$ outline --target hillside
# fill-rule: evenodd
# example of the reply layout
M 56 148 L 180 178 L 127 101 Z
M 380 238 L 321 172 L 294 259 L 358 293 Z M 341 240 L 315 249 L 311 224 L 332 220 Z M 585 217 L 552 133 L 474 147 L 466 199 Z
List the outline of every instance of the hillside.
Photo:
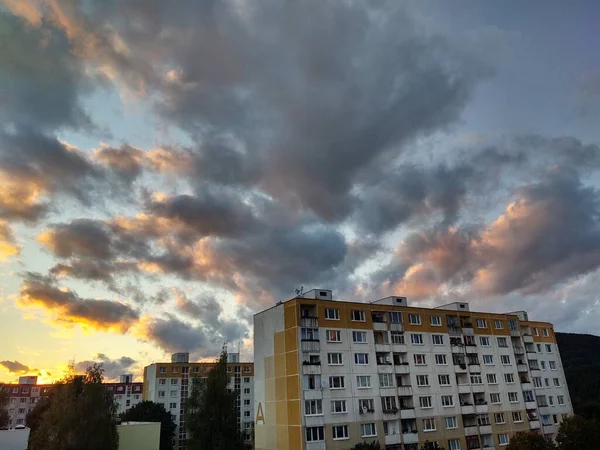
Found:
M 600 419 L 600 337 L 586 334 L 556 333 L 557 339 L 571 397 L 576 413 L 588 418 Z

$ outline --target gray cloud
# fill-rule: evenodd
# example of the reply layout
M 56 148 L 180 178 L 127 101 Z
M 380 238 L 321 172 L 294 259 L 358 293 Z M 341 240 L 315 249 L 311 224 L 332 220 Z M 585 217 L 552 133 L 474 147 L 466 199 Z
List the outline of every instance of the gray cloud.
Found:
M 133 366 L 138 362 L 134 359 L 127 356 L 123 356 L 114 360 L 102 353 L 97 353 L 93 360 L 88 360 L 80 361 L 75 364 L 75 371 L 80 373 L 85 372 L 86 369 L 96 363 L 101 363 L 104 370 L 104 376 L 108 379 L 118 379 L 119 376 L 123 374 L 131 373 Z
M 167 316 L 167 318 L 152 318 L 147 321 L 140 337 L 145 340 L 149 340 L 153 342 L 166 352 L 188 352 L 193 353 L 195 357 L 211 356 L 216 353 L 214 344 L 212 349 L 209 349 L 210 342 L 204 330 L 200 327 L 191 325 L 181 321 L 171 316 Z
M 27 366 L 15 360 L 11 361 L 6 360 L 4 361 L 0 361 L 0 365 L 4 367 L 8 372 L 13 373 L 26 374 L 32 371 L 37 371 L 37 369 L 31 369 Z
M 97 161 L 109 167 L 119 176 L 128 183 L 132 182 L 142 173 L 145 155 L 143 150 L 127 145 L 123 145 L 119 148 L 107 147 L 103 147 L 97 150 L 94 155 Z

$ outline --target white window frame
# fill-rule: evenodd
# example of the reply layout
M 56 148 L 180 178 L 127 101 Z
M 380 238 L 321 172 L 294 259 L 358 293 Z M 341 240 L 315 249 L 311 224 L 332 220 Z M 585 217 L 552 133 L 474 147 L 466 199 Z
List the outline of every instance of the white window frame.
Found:
M 506 337 L 497 337 L 497 344 L 499 348 L 508 348 L 508 342 Z M 501 345 L 501 341 L 503 344 L 505 345 Z
M 476 321 L 477 328 L 487 328 L 487 319 L 479 318 L 477 318 Z
M 507 433 L 500 433 L 499 435 L 498 433 L 498 438 L 499 446 L 506 446 L 508 445 L 510 441 L 509 436 Z
M 517 403 L 519 402 L 518 397 L 518 392 L 508 392 L 507 395 L 509 403 Z M 511 400 L 511 398 L 512 397 L 515 399 Z
M 433 326 L 442 326 L 442 323 L 441 316 L 429 316 L 430 320 L 430 325 Z
M 331 403 L 331 413 L 332 415 L 343 414 L 347 414 L 347 404 L 346 400 L 332 400 Z
M 334 375 L 329 377 L 329 388 L 332 390 L 338 390 L 345 389 L 345 381 L 344 376 Z M 334 386 L 334 381 L 336 380 L 340 381 L 339 382 L 339 386 Z
M 495 365 L 494 364 L 493 359 L 493 355 L 482 355 L 482 358 L 484 365 L 491 366 Z M 487 357 L 487 362 L 486 360 Z
M 376 424 L 374 423 L 364 423 L 362 424 L 361 425 L 361 436 L 364 438 L 368 438 L 377 436 L 377 431 Z M 369 430 L 366 429 L 366 427 L 369 427 Z M 367 432 L 364 431 L 369 431 Z
M 494 420 L 495 424 L 506 424 L 506 420 L 504 412 L 496 412 L 498 413 L 494 413 Z M 500 419 L 502 421 L 499 421 L 499 417 Z
M 501 355 L 501 364 L 506 366 L 511 365 L 510 360 L 510 355 Z
M 351 310 L 351 321 L 356 322 L 366 322 L 366 315 L 364 310 Z M 357 313 L 359 314 L 354 314 Z
M 500 393 L 494 392 L 495 393 L 490 393 L 490 403 L 493 404 L 501 404 L 502 402 Z M 497 399 L 497 401 L 494 401 L 494 399 Z
M 390 388 L 394 387 L 394 379 L 393 374 L 387 373 L 383 373 L 385 374 L 378 374 L 379 382 L 379 387 L 382 388 Z M 386 380 L 383 383 L 382 380 Z
M 514 423 L 522 423 L 523 421 L 523 419 L 521 411 L 513 411 L 511 415 L 512 415 L 513 424 Z M 519 418 L 515 420 L 515 416 Z
M 411 333 L 411 344 L 416 345 L 424 345 L 423 339 L 423 335 L 419 333 Z
M 436 431 L 436 422 L 434 417 L 430 418 L 424 418 L 422 424 L 423 422 L 423 431 L 425 432 L 429 432 Z M 433 428 L 430 427 L 432 424 Z
M 544 337 L 549 337 L 549 332 L 548 328 L 542 328 L 542 333 Z
M 340 319 L 339 309 L 333 308 L 325 308 L 325 319 L 330 320 L 335 320 L 339 321 Z
M 456 416 L 451 416 L 449 417 L 445 417 L 445 425 L 446 429 L 454 429 L 458 428 L 457 424 L 457 420 Z M 451 426 L 449 426 L 449 421 L 450 423 Z
M 369 354 L 367 353 L 354 353 L 354 364 L 357 365 L 369 365 Z
M 313 400 L 305 400 L 305 416 L 323 416 L 322 400 L 320 399 L 317 399 Z
M 323 426 L 318 426 L 314 427 L 306 427 L 305 437 L 307 442 L 324 442 L 325 440 L 325 431 Z M 316 434 L 316 438 L 315 440 L 315 436 Z
M 515 382 L 515 378 L 513 373 L 504 373 L 504 380 L 506 384 L 514 384 Z
M 461 448 L 460 439 L 449 439 L 448 442 L 449 446 L 449 450 L 461 450 Z
M 551 370 L 555 371 L 557 366 L 556 367 L 556 362 L 554 361 L 549 361 L 549 364 L 548 365 L 550 369 Z
M 494 328 L 499 330 L 504 329 L 504 325 L 503 321 L 498 319 L 494 319 Z
M 341 331 L 339 330 L 334 330 L 328 329 L 330 330 L 326 330 L 327 342 L 330 343 L 340 343 L 342 342 L 341 335 Z M 333 339 L 331 339 L 332 335 L 338 338 L 337 340 Z
M 494 373 L 488 373 L 487 372 L 486 377 L 487 384 L 493 385 L 498 384 L 497 375 Z M 494 381 L 490 381 L 491 378 Z
M 368 389 L 372 387 L 371 382 L 371 377 L 368 375 L 357 375 L 357 389 Z M 368 382 L 365 384 L 361 383 L 364 381 Z
M 419 403 L 420 409 L 429 409 L 433 408 L 432 404 L 432 400 L 431 396 L 420 396 L 419 399 Z
M 564 395 L 558 395 L 557 397 L 557 401 L 558 405 L 565 405 Z
M 327 355 L 328 361 L 328 365 L 335 366 L 339 366 L 343 365 L 343 353 L 339 352 L 329 352 Z M 334 363 L 334 359 L 338 361 Z
M 405 341 L 404 334 L 401 332 L 393 332 L 393 330 L 390 334 L 391 338 L 391 342 L 392 344 L 401 345 L 405 345 Z
M 454 399 L 453 395 L 442 395 L 441 398 L 441 403 L 442 407 L 448 408 L 450 407 L 454 407 Z
M 546 343 L 545 346 L 545 351 L 548 353 L 552 353 L 552 344 Z
M 365 331 L 353 331 L 352 334 L 353 339 L 353 343 L 358 344 L 367 344 L 367 332 Z M 364 340 L 357 340 L 355 339 L 359 336 L 364 337 Z
M 332 427 L 332 439 L 337 441 L 338 440 L 345 440 L 349 439 L 348 426 L 346 425 L 335 425 L 333 426 Z
M 408 314 L 408 323 L 412 325 L 421 325 L 421 316 L 418 314 L 410 313 L 412 314 Z
M 429 379 L 429 375 L 427 374 L 417 374 L 416 377 L 416 382 L 418 387 L 423 387 L 430 386 Z M 425 384 L 420 383 L 420 380 L 425 381 Z
M 448 365 L 447 360 L 446 354 L 435 354 L 435 357 L 434 355 L 436 365 Z
M 442 346 L 444 345 L 443 336 L 444 335 L 438 334 L 433 334 L 432 337 L 432 344 L 435 346 Z M 438 342 L 435 341 L 437 340 Z
M 489 347 L 491 346 L 490 341 L 490 337 L 486 336 L 480 336 L 480 345 L 484 347 Z
M 446 386 L 451 386 L 450 374 L 438 374 L 438 384 L 441 386 L 448 387 Z M 444 377 L 444 382 L 447 378 L 447 383 L 442 383 L 442 377 Z
M 390 322 L 391 323 L 397 324 L 402 323 L 402 313 L 397 311 L 390 311 L 388 315 Z M 399 321 L 395 321 L 398 319 L 399 319 Z M 394 319 L 391 318 L 394 317 Z
M 415 366 L 423 366 L 427 365 L 426 360 L 426 355 L 424 354 L 414 354 L 413 357 Z M 418 361 L 419 359 L 420 361 L 420 362 Z

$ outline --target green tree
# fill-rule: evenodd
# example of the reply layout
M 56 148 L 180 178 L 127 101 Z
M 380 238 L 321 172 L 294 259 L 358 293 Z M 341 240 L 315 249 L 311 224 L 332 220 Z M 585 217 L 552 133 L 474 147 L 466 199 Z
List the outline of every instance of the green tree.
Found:
M 86 370 L 85 375 L 74 375 L 72 364 L 66 377 L 52 387 L 52 392 L 46 401 L 38 403 L 30 415 L 28 421 L 34 425 L 34 429 L 30 432 L 28 450 L 118 450 L 118 436 L 115 423 L 116 407 L 112 395 L 106 393 L 102 384 L 103 376 L 103 369 L 101 364 L 95 364 Z
M 172 442 L 175 435 L 176 424 L 174 422 L 170 413 L 166 410 L 162 404 L 157 403 L 150 401 L 142 401 L 121 415 L 121 421 L 161 422 L 160 443 L 160 450 L 171 450 L 173 446 Z
M 381 450 L 381 447 L 378 441 L 372 441 L 370 442 L 364 442 L 356 444 L 351 450 Z
M 9 401 L 9 396 L 8 392 L 0 387 L 0 428 L 7 427 L 9 419 L 8 409 L 7 409 Z
M 511 438 L 509 444 L 506 448 L 506 450 L 556 450 L 557 448 L 553 442 L 540 434 L 530 432 L 528 433 L 520 433 Z
M 443 450 L 445 449 L 436 442 L 432 442 L 426 441 L 422 447 L 421 446 L 421 450 Z
M 588 420 L 576 415 L 564 419 L 561 423 L 556 438 L 560 450 L 579 450 L 583 449 L 590 450 L 600 450 L 600 422 L 596 421 Z
M 243 434 L 239 431 L 237 421 L 236 402 L 238 395 L 235 391 L 230 390 L 228 386 L 230 377 L 227 371 L 227 352 L 224 346 L 221 355 L 215 366 L 208 374 L 206 378 L 193 377 L 189 397 L 186 402 L 185 420 L 188 434 L 187 444 L 188 450 L 239 450 L 244 448 L 244 441 Z

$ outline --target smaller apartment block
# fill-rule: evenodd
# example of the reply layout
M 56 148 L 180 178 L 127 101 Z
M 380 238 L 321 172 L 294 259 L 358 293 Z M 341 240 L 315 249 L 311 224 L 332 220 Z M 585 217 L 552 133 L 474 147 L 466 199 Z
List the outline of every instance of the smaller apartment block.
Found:
M 195 377 L 206 377 L 209 371 L 214 367 L 214 363 L 207 363 L 189 362 L 189 353 L 177 353 L 172 355 L 172 363 L 155 363 L 144 368 L 144 399 L 163 404 L 166 410 L 170 411 L 177 426 L 176 433 L 176 449 L 185 450 L 187 435 L 185 425 L 185 401 L 188 397 L 191 386 L 191 379 Z M 239 428 L 246 431 L 249 439 L 253 427 L 254 367 L 253 363 L 239 361 L 238 353 L 228 354 L 228 371 L 231 375 L 230 387 L 238 393 L 237 410 Z
M 573 412 L 552 324 L 529 321 L 526 312 L 500 314 L 471 312 L 467 303 L 455 303 L 432 309 L 409 307 L 405 297 L 391 297 L 370 303 L 333 301 L 330 290 L 314 290 L 257 314 L 254 318 L 255 380 L 255 449 L 260 450 L 324 450 L 349 449 L 359 442 L 377 440 L 388 450 L 418 450 L 426 441 L 438 443 L 448 450 L 501 449 L 518 432 L 533 431 L 553 438 L 562 419 Z
M 52 384 L 37 384 L 38 376 L 21 376 L 18 384 L 2 384 L 0 387 L 9 393 L 9 402 L 8 406 L 9 416 L 8 428 L 14 428 L 19 425 L 25 425 L 26 414 L 31 411 L 42 396 L 46 395 L 48 391 L 52 388 Z M 117 408 L 117 414 L 124 412 L 141 401 L 143 393 L 143 383 L 133 383 L 133 375 L 127 374 L 121 375 L 119 383 L 104 383 L 106 391 L 113 394 Z

